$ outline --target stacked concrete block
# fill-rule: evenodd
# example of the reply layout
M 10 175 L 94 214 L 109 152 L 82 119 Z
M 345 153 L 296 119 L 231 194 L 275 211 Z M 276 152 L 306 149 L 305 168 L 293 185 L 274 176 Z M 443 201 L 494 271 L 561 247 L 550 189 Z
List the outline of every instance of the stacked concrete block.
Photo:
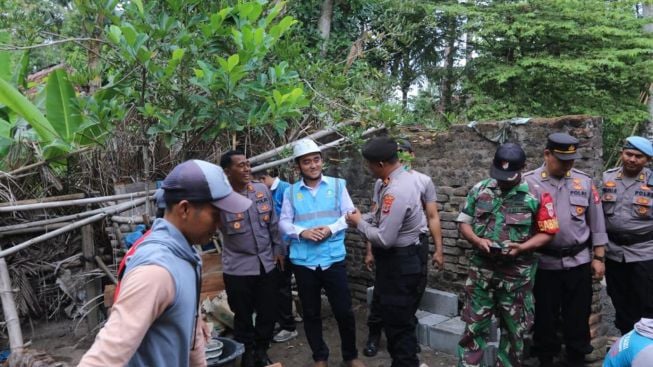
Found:
M 420 302 L 419 309 L 432 313 L 452 317 L 458 315 L 458 296 L 455 294 L 438 290 L 437 289 L 427 288 L 424 293 Z

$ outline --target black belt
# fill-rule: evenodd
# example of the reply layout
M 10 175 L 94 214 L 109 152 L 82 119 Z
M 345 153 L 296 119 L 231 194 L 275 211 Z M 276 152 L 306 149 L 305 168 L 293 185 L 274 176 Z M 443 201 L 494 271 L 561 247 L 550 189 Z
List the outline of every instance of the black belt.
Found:
M 647 242 L 653 240 L 653 231 L 645 234 L 638 234 L 616 233 L 608 233 L 608 238 L 617 245 L 622 246 L 628 246 L 639 243 Z
M 381 255 L 382 256 L 403 256 L 419 254 L 420 250 L 420 245 L 411 245 L 403 247 L 395 247 L 385 248 L 373 247 L 373 251 L 375 256 Z
M 566 247 L 559 248 L 546 246 L 538 248 L 536 251 L 543 254 L 559 258 L 568 257 L 574 256 L 583 250 L 589 247 L 589 241 L 584 243 Z

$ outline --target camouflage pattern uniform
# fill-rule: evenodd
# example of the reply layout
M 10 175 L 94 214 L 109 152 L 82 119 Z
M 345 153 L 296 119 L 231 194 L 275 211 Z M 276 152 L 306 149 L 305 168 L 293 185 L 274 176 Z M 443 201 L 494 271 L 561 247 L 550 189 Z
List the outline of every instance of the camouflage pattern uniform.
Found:
M 537 264 L 537 259 L 533 253 L 523 253 L 515 257 L 506 254 L 508 250 L 504 242 L 523 243 L 537 232 L 553 233 L 559 229 L 552 202 L 543 206 L 540 199 L 529 192 L 528 183 L 522 182 L 503 195 L 495 179 L 487 179 L 476 184 L 468 194 L 466 202 L 456 221 L 471 224 L 475 234 L 480 237 L 489 239 L 502 248 L 486 253 L 476 250 L 471 258 L 469 272 L 465 287 L 466 303 L 461 317 L 467 324 L 458 348 L 459 366 L 480 366 L 490 328 L 492 314 L 497 311 L 502 333 L 498 353 L 497 366 L 521 366 L 524 336 L 533 324 L 534 302 L 532 291 Z M 549 219 L 542 221 L 536 221 L 536 217 L 541 218 L 540 211 L 546 212 L 544 216 Z

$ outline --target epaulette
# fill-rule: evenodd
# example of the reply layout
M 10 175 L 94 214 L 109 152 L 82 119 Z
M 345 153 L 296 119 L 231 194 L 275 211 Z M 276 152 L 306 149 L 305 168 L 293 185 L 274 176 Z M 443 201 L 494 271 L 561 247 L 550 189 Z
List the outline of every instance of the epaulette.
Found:
M 616 167 L 609 169 L 603 172 L 605 173 L 609 173 L 614 172 L 620 169 L 622 167 Z
M 522 177 L 524 177 L 529 176 L 534 174 L 535 170 L 532 170 L 530 171 L 523 174 L 522 173 Z
M 570 170 L 574 173 L 585 176 L 591 179 L 592 177 L 588 174 L 582 171 L 575 168 L 573 168 Z

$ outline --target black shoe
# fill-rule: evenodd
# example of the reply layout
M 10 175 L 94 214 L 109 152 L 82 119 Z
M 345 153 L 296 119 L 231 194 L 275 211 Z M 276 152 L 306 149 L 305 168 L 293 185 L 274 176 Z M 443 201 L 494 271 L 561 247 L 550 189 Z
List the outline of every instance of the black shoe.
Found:
M 369 339 L 363 351 L 363 354 L 368 357 L 372 357 L 378 354 L 378 347 L 379 339 L 373 340 L 375 339 Z
M 256 354 L 256 358 L 255 367 L 264 367 L 273 364 L 272 360 L 267 355 L 266 351 L 257 351 Z

